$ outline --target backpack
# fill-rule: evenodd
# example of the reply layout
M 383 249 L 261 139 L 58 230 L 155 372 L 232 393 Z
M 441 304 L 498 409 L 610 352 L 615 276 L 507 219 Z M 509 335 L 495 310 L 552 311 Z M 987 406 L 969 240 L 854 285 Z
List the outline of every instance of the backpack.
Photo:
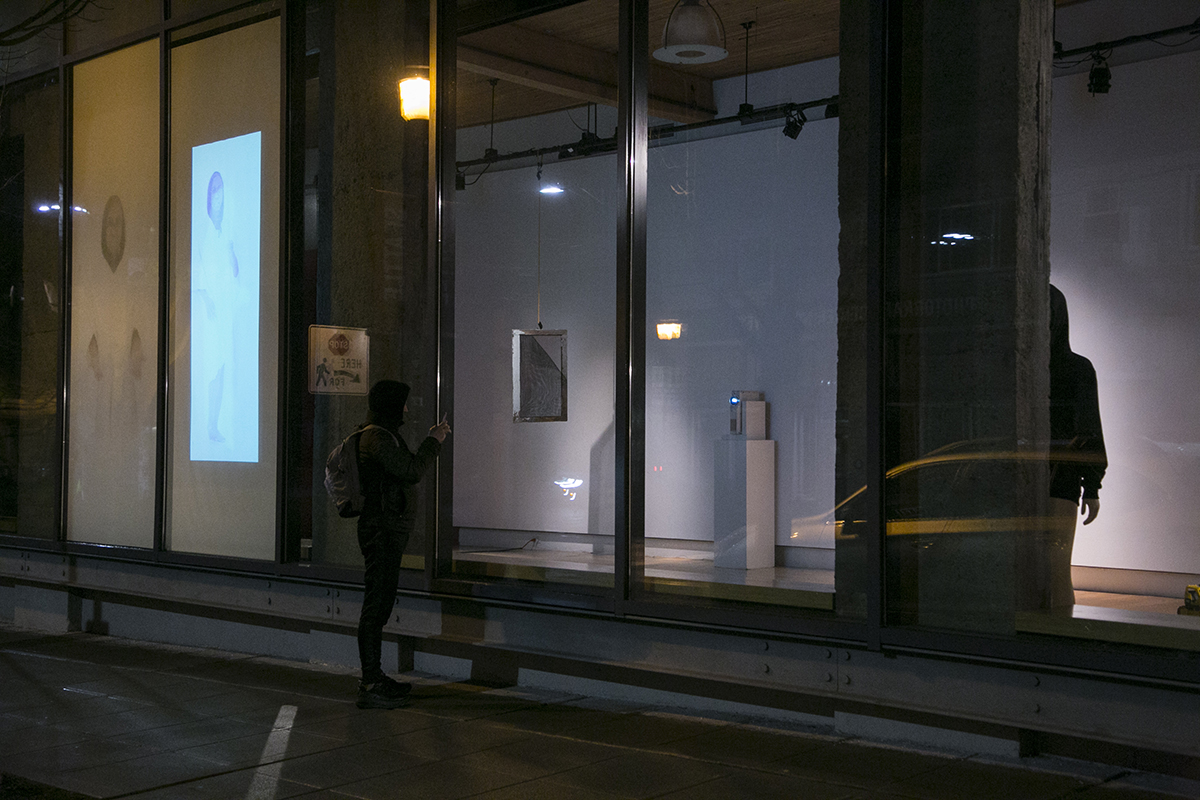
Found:
M 376 425 L 369 425 L 351 434 L 341 441 L 328 456 L 326 463 L 324 486 L 342 518 L 351 518 L 359 516 L 362 512 L 365 501 L 363 494 L 358 466 L 359 438 L 364 431 L 370 428 L 386 429 Z M 388 431 L 395 440 L 395 435 Z

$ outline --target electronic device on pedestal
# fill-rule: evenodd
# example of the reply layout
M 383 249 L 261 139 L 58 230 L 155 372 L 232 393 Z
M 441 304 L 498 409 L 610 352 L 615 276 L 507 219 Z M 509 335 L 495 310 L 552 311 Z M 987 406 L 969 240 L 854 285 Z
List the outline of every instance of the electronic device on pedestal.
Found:
M 775 567 L 775 467 L 776 443 L 767 438 L 768 405 L 762 391 L 736 390 L 730 396 L 730 432 L 715 443 L 714 464 L 714 566 L 723 568 L 750 569 Z

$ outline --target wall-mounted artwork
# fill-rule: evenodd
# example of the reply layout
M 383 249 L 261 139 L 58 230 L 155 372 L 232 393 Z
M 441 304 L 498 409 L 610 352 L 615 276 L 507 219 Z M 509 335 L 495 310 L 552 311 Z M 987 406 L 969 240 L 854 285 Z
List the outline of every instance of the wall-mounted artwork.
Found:
M 512 342 L 513 388 L 513 422 L 567 421 L 567 332 L 563 330 L 514 330 Z

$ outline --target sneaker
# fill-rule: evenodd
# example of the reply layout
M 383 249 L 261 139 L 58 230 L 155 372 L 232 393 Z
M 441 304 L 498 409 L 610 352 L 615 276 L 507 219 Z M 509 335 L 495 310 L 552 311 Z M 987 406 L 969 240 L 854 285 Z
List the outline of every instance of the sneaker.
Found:
M 407 689 L 401 692 L 397 689 L 390 688 L 387 682 L 382 681 L 370 684 L 359 684 L 356 706 L 361 709 L 392 709 L 402 707 L 408 704 Z M 391 684 L 398 687 L 404 685 L 391 681 Z

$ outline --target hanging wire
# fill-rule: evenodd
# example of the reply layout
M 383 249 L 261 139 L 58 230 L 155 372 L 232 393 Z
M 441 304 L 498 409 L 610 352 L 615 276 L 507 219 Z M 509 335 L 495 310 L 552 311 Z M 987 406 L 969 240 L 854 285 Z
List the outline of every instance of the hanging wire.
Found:
M 489 144 L 488 153 L 495 153 L 494 144 L 495 105 L 496 95 L 496 89 L 498 82 L 498 78 L 490 78 L 489 82 L 491 86 L 491 110 L 489 128 Z
M 461 170 L 456 170 L 457 174 L 464 176 L 464 186 L 471 186 L 478 182 L 485 173 L 491 168 L 492 164 L 488 162 L 480 172 L 476 174 L 474 180 L 469 181 L 465 181 L 467 173 L 465 169 Z
M 575 120 L 569 109 L 566 113 L 569 120 L 574 126 L 577 130 L 584 131 L 589 130 L 583 126 L 579 125 Z M 590 128 L 590 106 L 589 109 L 589 122 L 588 124 Z
M 543 327 L 540 314 L 540 285 L 541 263 L 541 243 L 542 237 L 541 233 L 542 203 L 541 181 L 542 175 L 542 158 L 539 154 L 537 164 L 537 179 L 538 183 L 537 202 L 537 246 L 536 265 L 537 269 L 536 288 L 537 320 L 537 326 L 540 331 Z
M 1150 34 L 1146 35 L 1146 39 L 1160 46 L 1170 48 L 1177 48 L 1188 44 L 1200 37 L 1200 33 L 1197 33 L 1189 38 L 1175 44 L 1167 44 L 1158 40 L 1159 35 L 1155 34 Z M 1200 18 L 1193 24 L 1200 25 Z
M 749 107 L 748 92 L 749 59 L 750 37 L 750 30 L 754 25 L 757 20 L 748 20 L 739 24 L 746 30 L 745 45 L 744 91 L 744 107 Z

